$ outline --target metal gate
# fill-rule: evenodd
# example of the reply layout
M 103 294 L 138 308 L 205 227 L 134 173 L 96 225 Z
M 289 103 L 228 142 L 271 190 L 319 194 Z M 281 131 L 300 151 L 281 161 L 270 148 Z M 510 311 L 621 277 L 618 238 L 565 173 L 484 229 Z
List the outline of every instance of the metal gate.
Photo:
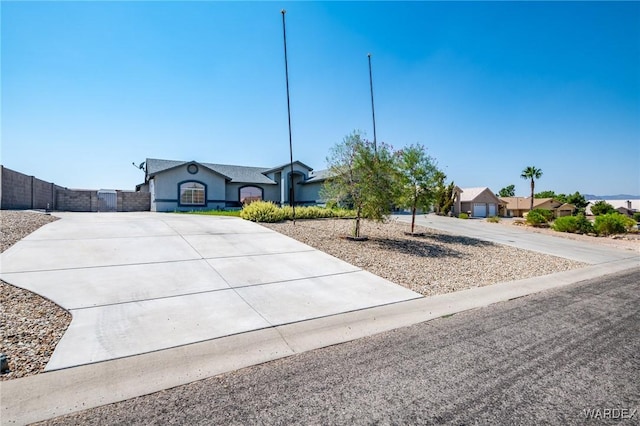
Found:
M 100 190 L 97 192 L 98 204 L 98 212 L 117 212 L 117 194 L 115 190 Z

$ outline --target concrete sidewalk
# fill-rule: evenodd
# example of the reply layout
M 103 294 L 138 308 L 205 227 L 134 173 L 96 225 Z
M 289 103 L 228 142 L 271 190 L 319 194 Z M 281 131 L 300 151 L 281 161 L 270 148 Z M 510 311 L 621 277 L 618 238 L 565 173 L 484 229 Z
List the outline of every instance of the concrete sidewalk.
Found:
M 61 369 L 33 376 L 0 383 L 1 410 L 0 424 L 25 424 L 158 391 L 253 365 L 320 348 L 542 291 L 633 268 L 640 274 L 640 257 L 635 252 L 581 246 L 582 260 L 591 259 L 592 266 L 545 276 L 504 283 L 426 298 L 415 297 L 415 293 L 397 292 L 397 287 L 375 276 L 364 276 L 357 268 L 322 257 L 306 259 L 311 249 L 285 237 L 279 244 L 294 244 L 286 254 L 300 256 L 300 270 L 277 256 L 285 253 L 248 254 L 249 264 L 232 255 L 240 250 L 251 252 L 251 245 L 228 243 L 235 238 L 225 234 L 227 224 L 224 218 L 204 224 L 179 215 L 149 216 L 165 225 L 139 219 L 144 216 L 119 214 L 102 222 L 107 228 L 120 219 L 128 223 L 111 237 L 97 239 L 143 238 L 149 227 L 159 232 L 157 243 L 180 234 L 188 246 L 178 253 L 188 253 L 192 243 L 204 252 L 218 247 L 201 247 L 193 241 L 220 234 L 220 243 L 227 247 L 215 258 L 173 260 L 152 279 L 138 272 L 134 273 L 141 281 L 128 286 L 121 283 L 131 268 L 146 268 L 146 266 L 127 263 L 127 257 L 119 255 L 123 264 L 84 267 L 96 271 L 105 270 L 110 274 L 98 274 L 84 283 L 94 289 L 86 294 L 66 279 L 57 280 L 72 287 L 58 289 L 51 298 L 78 306 L 73 312 L 75 317 L 88 316 L 82 311 L 95 312 L 94 319 L 85 323 L 119 329 L 114 338 L 129 340 L 128 333 L 141 322 L 150 321 L 151 325 L 142 328 L 151 335 L 146 341 L 160 339 L 163 335 L 153 329 L 155 324 L 170 336 L 175 333 L 162 322 L 176 323 L 176 315 L 182 315 L 191 328 L 184 331 L 196 334 L 203 328 L 218 327 L 216 313 L 211 311 L 208 297 L 223 291 L 254 290 L 253 296 L 235 292 L 258 317 L 247 312 L 247 323 L 230 326 L 249 330 L 162 350 Z M 143 307 L 177 298 L 186 305 L 168 303 L 148 316 L 134 317 L 119 324 L 118 311 L 140 313 Z M 183 274 L 193 279 L 192 287 L 206 289 L 176 296 L 159 297 L 153 279 L 160 280 L 169 294 L 180 294 Z M 78 215 L 74 226 L 68 221 L 56 221 L 96 237 L 101 236 L 89 216 Z M 312 278 L 298 278 L 303 271 L 319 266 L 317 258 L 324 265 L 331 265 L 334 275 Z M 52 274 L 70 274 L 69 270 L 57 269 L 52 271 L 8 272 L 15 280 L 23 274 L 45 280 Z M 331 289 L 339 297 L 321 296 L 322 288 L 342 277 L 357 277 Z M 205 280 L 199 272 L 186 271 L 201 266 L 215 270 L 222 277 L 226 287 L 211 275 Z M 87 337 L 89 346 L 104 344 L 122 350 L 118 343 L 108 339 Z M 237 232 L 256 233 L 256 224 L 240 222 Z M 56 241 L 51 224 L 41 229 L 43 240 Z M 556 237 L 536 243 L 538 248 L 554 250 Z M 71 235 L 61 241 L 72 246 L 84 238 L 70 230 Z M 266 276 L 280 277 L 270 294 Z M 80 334 L 85 336 L 102 331 L 86 325 Z M 192 303 L 201 308 L 200 315 L 190 315 Z M 167 261 L 151 259 L 148 264 L 155 268 Z M 357 308 L 358 300 L 367 300 L 371 307 Z M 228 314 L 235 316 L 240 308 L 230 304 Z M 140 293 L 157 296 L 139 302 Z M 172 271 L 171 263 L 181 264 L 181 272 Z M 529 245 L 527 238 L 506 237 Z M 275 324 L 251 329 L 253 319 L 258 324 Z M 39 248 L 38 238 L 33 238 L 30 247 Z M 280 307 L 283 300 L 294 305 L 286 309 Z M 100 321 L 102 314 L 116 322 Z M 81 277 L 85 268 L 73 269 Z M 261 268 L 271 271 L 272 276 L 261 273 Z M 111 279 L 118 270 L 122 279 Z M 105 286 L 114 286 L 114 291 L 104 291 Z M 204 314 L 205 327 L 197 318 Z M 264 227 L 256 234 L 269 233 Z M 91 297 L 101 301 L 97 304 L 90 302 Z M 134 241 L 126 240 L 135 247 L 140 247 Z M 82 345 L 80 337 L 73 344 Z M 163 252 L 160 248 L 156 254 L 159 258 Z
M 71 312 L 73 320 L 54 352 L 45 370 L 54 370 L 145 353 L 246 332 L 418 298 L 422 296 L 262 226 L 236 218 L 198 215 L 140 213 L 96 214 L 63 213 L 60 220 L 46 225 L 16 244 L 1 255 L 1 278 L 7 282 L 45 296 Z

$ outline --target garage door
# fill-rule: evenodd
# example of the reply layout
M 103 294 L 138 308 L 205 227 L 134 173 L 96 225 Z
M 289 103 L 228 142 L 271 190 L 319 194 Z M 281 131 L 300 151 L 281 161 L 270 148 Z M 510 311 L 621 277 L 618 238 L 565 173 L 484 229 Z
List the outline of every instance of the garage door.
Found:
M 496 204 L 488 204 L 488 212 L 489 217 L 496 216 L 497 216 L 496 208 Z
M 473 208 L 472 216 L 475 217 L 486 217 L 486 204 L 482 203 L 474 203 Z

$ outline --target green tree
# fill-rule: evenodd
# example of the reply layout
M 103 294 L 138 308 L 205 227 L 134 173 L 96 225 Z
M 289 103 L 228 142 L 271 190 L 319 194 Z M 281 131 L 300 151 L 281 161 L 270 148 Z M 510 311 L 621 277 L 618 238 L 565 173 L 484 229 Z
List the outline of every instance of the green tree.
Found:
M 531 193 L 530 206 L 530 210 L 533 210 L 534 200 L 535 179 L 539 179 L 542 175 L 542 170 L 537 168 L 533 166 L 528 166 L 522 171 L 521 178 L 530 180 Z
M 572 204 L 576 207 L 575 215 L 583 214 L 584 216 L 585 210 L 589 203 L 583 195 L 576 191 L 575 193 L 570 195 L 566 196 L 566 200 L 564 202 Z
M 550 190 L 546 190 L 548 191 L 542 191 L 534 195 L 534 198 L 552 198 L 556 199 L 558 198 L 558 194 L 555 194 L 555 192 Z
M 391 212 L 391 208 L 397 192 L 397 173 L 395 168 L 394 159 L 389 146 L 383 143 L 379 143 L 376 151 L 372 143 L 363 139 L 359 133 L 355 131 L 333 147 L 327 160 L 331 177 L 326 181 L 321 194 L 325 200 L 349 205 L 355 210 L 356 216 L 354 225 L 353 236 L 361 237 L 361 221 L 364 217 L 382 222 Z
M 511 184 L 501 189 L 497 195 L 499 196 L 497 197 L 514 197 L 515 195 L 515 185 Z
M 591 208 L 591 211 L 593 215 L 598 216 L 607 214 L 617 212 L 614 207 L 610 204 L 603 200 L 601 200 L 594 203 Z
M 424 146 L 418 144 L 409 146 L 409 147 L 396 153 L 398 162 L 397 163 L 399 174 L 399 197 L 397 201 L 399 206 L 410 208 L 412 213 L 411 230 L 414 234 L 416 210 L 419 208 L 428 209 L 435 199 L 435 178 L 438 171 L 434 159 L 426 154 Z
M 453 190 L 455 186 L 453 180 L 448 186 L 445 182 L 447 177 L 442 171 L 438 170 L 434 175 L 435 199 L 434 209 L 437 214 L 442 215 L 448 214 L 453 205 Z

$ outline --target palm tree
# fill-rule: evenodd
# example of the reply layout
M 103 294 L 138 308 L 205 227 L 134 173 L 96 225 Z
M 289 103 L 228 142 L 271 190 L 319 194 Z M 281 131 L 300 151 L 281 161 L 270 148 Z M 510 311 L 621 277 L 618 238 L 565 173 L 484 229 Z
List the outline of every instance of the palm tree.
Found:
M 535 179 L 539 179 L 542 175 L 542 170 L 537 168 L 533 166 L 527 166 L 523 171 L 520 178 L 526 179 L 530 179 L 531 193 L 531 199 L 530 210 L 533 210 L 534 200 L 534 195 Z

